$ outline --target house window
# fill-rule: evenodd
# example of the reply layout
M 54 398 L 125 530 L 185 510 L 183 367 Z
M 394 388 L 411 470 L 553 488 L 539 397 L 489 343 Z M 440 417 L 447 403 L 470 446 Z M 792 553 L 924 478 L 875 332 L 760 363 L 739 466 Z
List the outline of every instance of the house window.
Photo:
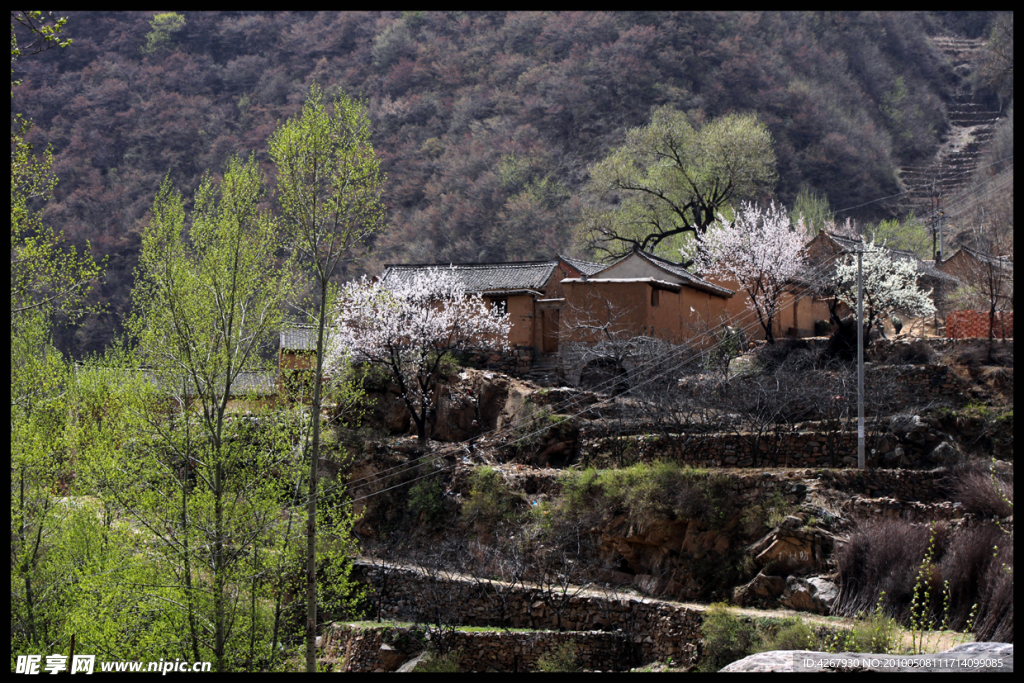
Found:
M 651 306 L 656 307 L 660 305 L 660 290 L 652 287 L 651 296 Z
M 507 298 L 497 298 L 492 300 L 491 311 L 501 315 L 507 314 L 508 310 L 508 302 Z

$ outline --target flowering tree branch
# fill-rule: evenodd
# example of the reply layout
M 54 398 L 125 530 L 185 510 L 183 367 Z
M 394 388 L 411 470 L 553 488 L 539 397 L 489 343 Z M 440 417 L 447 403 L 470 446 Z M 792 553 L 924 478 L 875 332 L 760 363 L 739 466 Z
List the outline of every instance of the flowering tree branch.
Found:
M 734 220 L 730 223 L 719 213 L 719 219 L 708 231 L 704 239 L 703 249 L 693 249 L 691 254 L 681 249 L 684 258 L 693 258 L 696 269 L 703 274 L 735 279 L 749 296 L 747 307 L 756 313 L 770 343 L 774 343 L 773 322 L 779 311 L 783 292 L 804 265 L 803 248 L 808 234 L 802 226 L 792 227 L 785 209 L 772 203 L 766 210 L 750 203 L 743 203 Z
M 328 365 L 336 365 L 346 353 L 355 362 L 380 366 L 386 369 L 398 386 L 402 397 L 416 424 L 420 441 L 425 441 L 428 415 L 440 367 L 447 355 L 475 348 L 505 351 L 510 324 L 509 314 L 490 309 L 481 295 L 470 295 L 454 270 L 431 269 L 416 274 L 411 280 L 390 285 L 363 280 L 347 284 L 341 292 L 337 317 L 337 338 Z

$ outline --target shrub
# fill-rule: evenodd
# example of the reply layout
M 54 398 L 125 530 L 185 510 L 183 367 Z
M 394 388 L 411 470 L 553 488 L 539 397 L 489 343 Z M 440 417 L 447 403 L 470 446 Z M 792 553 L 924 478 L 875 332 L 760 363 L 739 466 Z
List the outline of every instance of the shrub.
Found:
M 1007 535 L 1007 542 L 999 546 L 992 561 L 985 572 L 980 591 L 978 615 L 975 624 L 975 637 L 980 641 L 1013 642 L 1013 542 Z
M 894 365 L 905 364 L 924 364 L 932 362 L 935 357 L 935 353 L 927 342 L 923 340 L 917 340 L 909 344 L 901 344 L 894 350 L 888 360 L 889 363 Z
M 735 615 L 725 603 L 714 603 L 704 613 L 703 631 L 704 655 L 696 668 L 701 672 L 716 672 L 725 666 L 754 653 L 759 645 L 757 630 L 753 624 Z
M 797 339 L 780 339 L 774 344 L 766 344 L 758 348 L 755 352 L 755 363 L 762 373 L 773 373 L 786 362 L 790 355 L 795 351 L 802 351 L 809 350 L 810 346 L 806 341 Z
M 413 485 L 409 492 L 408 505 L 409 510 L 417 517 L 422 513 L 426 522 L 434 522 L 441 518 L 445 510 L 445 506 L 443 498 L 443 485 L 435 478 L 431 477 L 420 481 Z
M 900 641 L 900 634 L 896 621 L 884 613 L 884 595 L 880 596 L 875 610 L 870 616 L 858 623 L 854 630 L 855 652 L 876 653 L 882 654 L 896 652 Z
M 777 629 L 774 635 L 765 635 L 760 646 L 757 647 L 759 651 L 816 649 L 817 645 L 817 640 L 812 629 L 799 618 L 795 617 L 786 620 Z
M 961 347 L 954 356 L 954 361 L 968 369 L 973 377 L 979 371 L 982 366 L 992 366 L 1013 367 L 1013 357 L 1012 348 L 1005 345 L 986 342 L 972 342 Z
M 837 614 L 853 617 L 873 611 L 880 594 L 884 590 L 888 612 L 903 622 L 908 618 L 919 566 L 928 546 L 929 528 L 905 521 L 892 519 L 862 523 L 850 536 L 849 540 L 836 555 L 840 583 L 843 588 L 836 610 Z M 944 534 L 945 526 L 938 528 L 938 534 Z M 945 543 L 938 543 L 939 548 L 945 548 Z
M 937 628 L 969 629 L 973 623 L 978 640 L 1002 640 L 1013 636 L 1012 590 L 1012 537 L 994 524 L 960 528 L 952 534 L 944 524 L 936 524 L 933 529 L 901 520 L 862 523 L 851 535 L 848 542 L 836 555 L 841 590 L 835 613 L 846 616 L 867 613 L 873 602 L 876 615 L 883 611 L 905 625 L 910 625 L 916 633 Z
M 712 526 L 720 526 L 729 520 L 734 508 L 731 481 L 726 477 L 710 475 L 704 470 L 686 467 L 674 462 L 657 461 L 651 464 L 642 463 L 621 469 L 605 470 L 588 469 L 581 473 L 563 478 L 563 492 L 566 508 L 576 514 L 584 514 L 599 509 L 605 511 L 624 511 L 633 520 L 642 521 L 653 517 L 667 519 L 678 517 L 703 521 Z
M 576 659 L 576 649 L 574 643 L 564 643 L 553 650 L 539 657 L 537 661 L 537 669 L 543 672 L 578 672 L 580 669 Z
M 470 477 L 470 491 L 468 500 L 463 505 L 462 514 L 469 519 L 495 523 L 512 517 L 516 507 L 521 500 L 518 495 L 509 490 L 499 472 L 489 467 L 482 467 L 474 470 Z
M 1013 479 L 997 476 L 977 466 L 973 465 L 955 474 L 956 481 L 954 499 L 962 504 L 965 511 L 991 517 L 1005 517 L 1013 514 Z

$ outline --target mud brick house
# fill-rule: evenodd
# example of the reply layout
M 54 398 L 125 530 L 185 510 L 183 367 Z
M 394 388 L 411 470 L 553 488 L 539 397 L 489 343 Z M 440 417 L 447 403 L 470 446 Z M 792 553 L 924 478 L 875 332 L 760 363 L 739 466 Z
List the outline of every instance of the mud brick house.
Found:
M 626 334 L 651 337 L 676 344 L 682 344 L 693 337 L 716 327 L 727 320 L 728 301 L 737 297 L 734 290 L 706 281 L 687 271 L 680 265 L 644 252 L 636 251 L 597 272 L 563 279 L 563 312 L 562 339 L 568 342 L 592 343 L 610 335 Z
M 912 262 L 918 273 L 918 285 L 923 288 L 932 290 L 932 297 L 941 318 L 945 316 L 944 303 L 945 299 L 959 284 L 957 278 L 937 268 L 934 263 L 923 260 L 911 251 L 882 247 L 893 258 Z M 861 247 L 862 241 L 821 230 L 804 248 L 811 269 L 817 269 L 829 262 L 833 262 L 845 253 L 853 252 Z
M 560 256 L 555 259 L 546 261 L 489 263 L 481 264 L 386 264 L 384 273 L 379 277 L 382 284 L 411 280 L 416 274 L 427 269 L 440 269 L 451 270 L 461 279 L 470 293 L 481 295 L 492 307 L 496 306 L 509 313 L 512 322 L 508 341 L 511 348 L 529 347 L 543 353 L 555 353 L 558 349 L 561 303 L 564 298 L 562 280 L 596 273 L 603 265 Z
M 976 288 L 978 302 L 986 310 L 949 310 L 946 316 L 946 333 L 951 338 L 988 337 L 990 330 L 998 337 L 1013 338 L 1013 265 L 1011 256 L 995 256 L 963 245 L 948 259 L 936 266 L 938 270 L 955 277 L 964 285 Z M 996 314 L 991 318 L 989 308 L 994 297 Z
M 989 287 L 998 296 L 997 308 L 1001 310 L 1013 310 L 1013 264 L 1011 256 L 996 256 L 964 246 L 947 259 L 935 266 L 938 271 L 958 279 L 962 284 Z M 990 277 L 994 282 L 986 283 Z

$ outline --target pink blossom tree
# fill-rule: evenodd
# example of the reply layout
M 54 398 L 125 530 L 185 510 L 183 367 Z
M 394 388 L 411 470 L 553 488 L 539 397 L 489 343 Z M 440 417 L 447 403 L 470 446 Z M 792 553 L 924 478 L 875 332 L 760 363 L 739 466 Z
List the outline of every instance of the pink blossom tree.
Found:
M 480 295 L 468 293 L 464 284 L 453 270 L 430 269 L 415 274 L 411 279 L 387 285 L 363 280 L 347 284 L 341 292 L 330 364 L 337 366 L 348 360 L 383 367 L 399 387 L 401 395 L 415 422 L 420 441 L 425 443 L 428 415 L 441 366 L 448 354 L 475 349 L 506 350 L 510 321 L 509 313 L 491 309 Z
M 801 226 L 792 226 L 784 208 L 773 203 L 766 209 L 744 202 L 732 222 L 721 215 L 705 236 L 702 250 L 693 249 L 692 254 L 682 249 L 684 258 L 693 258 L 695 268 L 704 276 L 715 276 L 735 279 L 749 296 L 747 307 L 756 313 L 770 343 L 774 343 L 773 322 L 780 309 L 783 292 L 805 264 L 802 249 L 807 239 L 807 231 Z

